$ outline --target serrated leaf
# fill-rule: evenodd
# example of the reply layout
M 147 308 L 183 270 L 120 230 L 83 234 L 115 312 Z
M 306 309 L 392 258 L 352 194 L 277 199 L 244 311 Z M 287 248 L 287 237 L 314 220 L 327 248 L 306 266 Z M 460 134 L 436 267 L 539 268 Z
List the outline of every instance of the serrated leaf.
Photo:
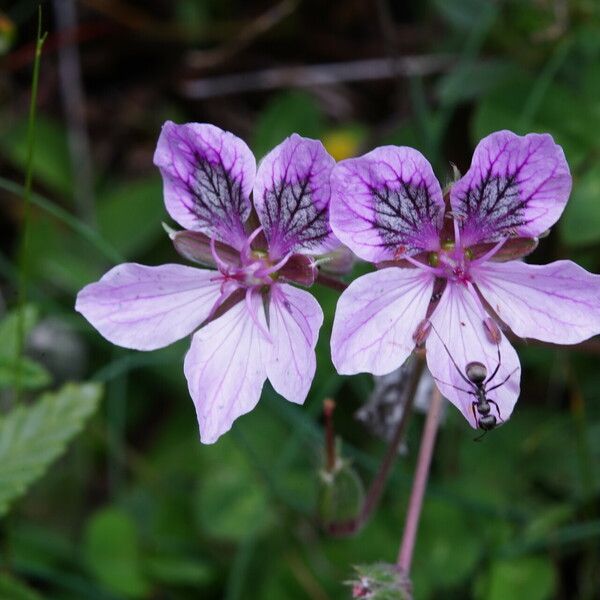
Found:
M 138 535 L 135 524 L 129 515 L 119 508 L 106 508 L 96 513 L 90 520 L 86 529 L 84 548 L 86 561 L 90 569 L 102 584 L 112 591 L 128 597 L 135 598 L 145 595 L 147 591 L 147 582 L 142 578 L 140 563 L 140 547 Z
M 87 420 L 96 410 L 101 394 L 101 387 L 97 384 L 88 383 L 84 384 L 67 384 L 57 392 L 43 394 L 33 406 L 18 406 L 0 420 L 0 515 L 5 514 L 14 500 L 23 494 L 34 481 L 41 477 L 51 463 L 62 454 L 66 446 L 81 430 Z

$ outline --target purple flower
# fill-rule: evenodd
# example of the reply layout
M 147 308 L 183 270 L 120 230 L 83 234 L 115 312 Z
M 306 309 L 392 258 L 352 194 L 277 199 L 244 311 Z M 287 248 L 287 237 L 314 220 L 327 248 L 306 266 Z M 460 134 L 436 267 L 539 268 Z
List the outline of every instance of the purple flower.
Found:
M 452 185 L 446 200 L 427 160 L 412 148 L 387 146 L 337 164 L 332 176 L 331 226 L 337 237 L 361 258 L 379 265 L 380 270 L 356 279 L 339 298 L 331 340 L 333 362 L 340 373 L 349 374 L 366 371 L 381 376 L 399 367 L 418 344 L 425 341 L 428 366 L 441 392 L 459 408 L 473 427 L 479 426 L 472 393 L 462 377 L 469 361 L 483 362 L 489 377 L 500 366 L 487 387 L 493 413 L 501 422 L 510 416 L 519 394 L 520 366 L 516 352 L 498 326 L 510 328 L 517 336 L 562 344 L 574 344 L 600 332 L 600 277 L 564 259 L 544 266 L 526 264 L 519 259 L 536 247 L 538 237 L 557 221 L 565 206 L 571 189 L 571 176 L 562 150 L 549 135 L 530 134 L 522 137 L 506 130 L 487 136 L 477 146 L 469 172 Z
M 141 350 L 161 348 L 197 330 L 185 359 L 184 370 L 196 409 L 202 442 L 211 443 L 230 428 L 235 418 L 253 409 L 258 402 L 265 379 L 269 378 L 275 390 L 291 402 L 304 403 L 315 372 L 315 346 L 323 318 L 321 307 L 310 293 L 289 285 L 288 280 L 311 286 L 317 272 L 313 256 L 324 254 L 340 246 L 329 227 L 330 174 L 335 163 L 320 142 L 292 135 L 268 154 L 258 167 L 248 145 L 233 135 L 209 124 L 175 124 L 168 121 L 162 129 L 154 159 L 163 176 L 165 201 L 168 212 L 186 230 L 169 233 L 178 251 L 185 257 L 217 270 L 205 270 L 173 264 L 152 267 L 131 263 L 119 265 L 79 292 L 76 307 L 106 339 L 121 346 Z M 255 213 L 249 196 L 253 193 Z

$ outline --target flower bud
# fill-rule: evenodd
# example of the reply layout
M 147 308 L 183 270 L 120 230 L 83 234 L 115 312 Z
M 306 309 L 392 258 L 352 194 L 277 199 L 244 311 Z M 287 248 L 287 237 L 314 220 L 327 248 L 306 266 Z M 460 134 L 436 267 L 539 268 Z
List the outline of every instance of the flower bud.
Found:
M 333 472 L 325 471 L 320 472 L 318 511 L 319 518 L 324 525 L 329 523 L 352 520 L 358 516 L 362 508 L 364 500 L 364 489 L 361 479 L 348 461 L 339 459 Z

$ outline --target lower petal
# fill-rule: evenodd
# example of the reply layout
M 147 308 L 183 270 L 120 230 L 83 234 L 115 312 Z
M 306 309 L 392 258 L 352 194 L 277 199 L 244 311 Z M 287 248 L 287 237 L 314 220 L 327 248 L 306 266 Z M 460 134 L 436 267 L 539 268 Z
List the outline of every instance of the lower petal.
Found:
M 479 289 L 494 310 L 516 335 L 559 344 L 574 344 L 600 333 L 600 275 L 591 274 L 571 261 L 562 260 L 546 265 L 530 265 L 522 262 L 484 263 L 474 273 Z
M 145 266 L 134 263 L 126 263 L 114 267 L 97 282 L 87 285 L 78 294 L 75 308 L 107 339 L 116 345 L 139 350 L 152 350 L 166 346 L 188 335 L 206 319 L 220 295 L 220 281 L 217 273 L 180 265 L 171 264 L 154 267 Z
M 466 365 L 471 362 L 481 362 L 486 368 L 488 377 L 485 386 L 488 391 L 487 397 L 491 402 L 492 415 L 496 416 L 501 423 L 509 418 L 519 395 L 520 373 L 520 363 L 516 352 L 504 335 L 500 334 L 501 338 L 499 346 L 489 340 L 484 327 L 484 320 L 487 315 L 475 295 L 475 291 L 461 284 L 448 283 L 439 303 L 430 319 L 432 328 L 426 343 L 427 364 L 441 393 L 461 411 L 472 427 L 477 428 L 477 416 L 475 410 L 474 386 L 466 379 Z
M 368 372 L 378 375 L 387 374 L 399 367 L 411 353 L 415 345 L 413 334 L 426 314 L 433 292 L 433 276 L 419 269 L 403 269 L 391 267 L 359 277 L 342 293 L 337 305 L 331 341 L 333 363 L 340 374 L 353 374 L 361 372 Z
M 286 284 L 272 286 L 269 318 L 269 328 L 273 342 L 272 353 L 267 366 L 267 375 L 275 390 L 289 401 L 301 404 L 306 399 L 316 368 L 315 348 L 319 330 L 323 321 L 323 313 L 319 304 L 310 293 Z
M 252 410 L 258 403 L 266 376 L 266 365 L 270 356 L 270 345 L 259 328 L 267 328 L 261 296 L 253 295 L 250 301 L 250 308 L 246 302 L 239 302 L 217 319 L 209 323 L 194 335 L 184 363 L 184 370 L 190 394 L 195 404 L 202 443 L 214 443 L 221 435 L 229 430 L 236 418 Z M 250 313 L 251 308 L 254 312 L 254 320 Z

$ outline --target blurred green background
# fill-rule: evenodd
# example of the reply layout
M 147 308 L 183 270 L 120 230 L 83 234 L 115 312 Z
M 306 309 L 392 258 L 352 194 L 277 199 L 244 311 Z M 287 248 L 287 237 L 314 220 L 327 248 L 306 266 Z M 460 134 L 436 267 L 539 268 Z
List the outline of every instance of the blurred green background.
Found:
M 111 347 L 73 309 L 75 292 L 123 259 L 152 265 L 180 261 L 160 224 L 168 220 L 152 155 L 163 120 L 212 122 L 245 138 L 259 157 L 293 131 L 321 139 L 338 160 L 389 143 L 415 146 L 427 155 L 442 182 L 451 180 L 450 160 L 464 173 L 477 140 L 496 129 L 550 132 L 565 150 L 574 178 L 573 195 L 562 219 L 530 259 L 536 263 L 567 257 L 600 272 L 600 5 L 596 0 L 262 1 L 222 0 L 95 0 L 43 2 L 43 28 L 48 31 L 41 66 L 33 175 L 35 195 L 29 224 L 26 358 L 20 367 L 24 395 L 16 409 L 14 364 L 18 353 L 17 294 L 24 222 L 22 193 L 27 151 L 27 117 L 37 18 L 37 2 L 17 0 L 0 11 L 0 305 L 0 479 L 1 547 L 0 599 L 332 599 L 349 598 L 353 564 L 395 561 L 423 418 L 413 418 L 408 436 L 408 454 L 399 458 L 378 512 L 358 536 L 333 540 L 319 528 L 316 512 L 323 443 L 322 401 L 327 395 L 337 399 L 336 426 L 345 454 L 365 484 L 371 479 L 386 445 L 352 417 L 374 387 L 370 376 L 340 377 L 332 369 L 328 345 L 337 292 L 315 286 L 326 316 L 318 347 L 318 372 L 305 407 L 290 405 L 266 386 L 258 409 L 243 417 L 215 446 L 200 446 L 195 416 L 181 368 L 188 341 L 148 354 Z M 522 395 L 511 421 L 476 445 L 466 421 L 450 406 L 436 449 L 413 567 L 415 598 L 497 600 L 600 599 L 600 343 L 594 340 L 572 349 L 517 345 L 523 364 Z

